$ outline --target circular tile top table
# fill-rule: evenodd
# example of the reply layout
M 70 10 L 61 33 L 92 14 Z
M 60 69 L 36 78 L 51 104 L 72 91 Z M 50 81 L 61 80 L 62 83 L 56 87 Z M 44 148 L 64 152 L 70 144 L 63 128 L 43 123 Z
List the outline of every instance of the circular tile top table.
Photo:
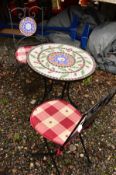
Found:
M 77 48 L 73 46 L 62 44 L 57 44 L 53 43 L 51 44 L 45 44 L 39 45 L 35 47 L 29 52 L 28 56 L 27 61 L 29 65 L 33 70 L 42 75 L 51 79 L 58 80 L 68 81 L 79 80 L 87 77 L 92 74 L 95 70 L 96 66 L 94 59 L 85 51 L 79 48 Z
M 19 29 L 21 33 L 25 36 L 32 36 L 36 31 L 37 27 L 36 23 L 34 19 L 30 17 L 26 17 L 22 19 L 19 24 Z

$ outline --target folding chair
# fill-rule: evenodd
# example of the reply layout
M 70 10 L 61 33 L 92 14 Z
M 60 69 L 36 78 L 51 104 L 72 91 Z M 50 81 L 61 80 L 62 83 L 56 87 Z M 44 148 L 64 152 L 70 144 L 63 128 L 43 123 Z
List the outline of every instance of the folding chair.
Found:
M 58 175 L 60 175 L 60 172 L 54 158 L 54 155 L 61 155 L 66 146 L 68 146 L 71 141 L 74 137 L 78 135 L 82 144 L 84 151 L 88 164 L 91 163 L 88 153 L 86 147 L 85 149 L 84 141 L 81 134 L 82 132 L 83 131 L 91 126 L 95 120 L 97 112 L 110 102 L 110 101 L 114 96 L 116 93 L 116 87 L 115 87 L 110 90 L 108 94 L 100 99 L 97 103 L 86 112 L 83 114 L 79 111 L 72 105 L 68 102 L 62 99 L 60 99 L 48 101 L 36 107 L 33 111 L 30 117 L 30 121 L 31 125 L 36 131 L 38 133 L 44 137 L 44 140 L 48 150 L 48 155 L 52 157 L 51 158 L 56 169 Z M 55 151 L 51 150 L 47 140 L 48 140 L 54 143 L 57 147 Z M 38 156 L 42 154 L 37 152 Z

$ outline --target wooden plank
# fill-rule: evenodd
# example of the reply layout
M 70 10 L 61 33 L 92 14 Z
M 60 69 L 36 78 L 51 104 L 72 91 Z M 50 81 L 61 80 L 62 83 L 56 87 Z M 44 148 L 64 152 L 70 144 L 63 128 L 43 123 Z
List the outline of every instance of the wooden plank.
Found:
M 11 29 L 3 28 L 5 29 L 0 29 L 0 33 L 3 34 L 9 34 L 22 35 L 20 31 L 17 29 Z

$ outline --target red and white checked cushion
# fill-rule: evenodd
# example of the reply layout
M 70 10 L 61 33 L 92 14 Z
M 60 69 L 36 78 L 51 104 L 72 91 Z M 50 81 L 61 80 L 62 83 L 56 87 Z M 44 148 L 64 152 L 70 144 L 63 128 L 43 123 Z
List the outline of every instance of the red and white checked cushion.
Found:
M 82 117 L 79 111 L 75 108 L 68 102 L 63 100 L 53 100 L 44 103 L 37 107 L 32 113 L 30 117 L 30 122 L 32 126 L 35 130 L 46 138 L 60 145 L 64 145 L 63 144 L 66 140 Z
M 34 46 L 26 46 L 22 47 L 19 47 L 15 53 L 16 58 L 18 62 L 26 64 L 27 62 L 27 55 L 29 52 Z

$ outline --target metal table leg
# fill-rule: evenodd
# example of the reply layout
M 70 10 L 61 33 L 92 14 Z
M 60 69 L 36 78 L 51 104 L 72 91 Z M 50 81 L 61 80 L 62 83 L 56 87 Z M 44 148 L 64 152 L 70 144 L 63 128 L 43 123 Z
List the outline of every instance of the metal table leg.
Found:
M 48 81 L 45 77 L 43 77 L 44 83 L 44 92 L 43 96 L 41 100 L 38 99 L 36 103 L 36 105 L 43 103 L 44 101 L 48 96 L 51 91 L 52 91 L 53 87 L 54 80 L 50 80 L 52 81 L 49 87 L 47 84 L 47 80 Z M 65 95 L 66 92 L 66 94 L 68 99 L 71 104 L 76 108 L 77 108 L 77 106 L 72 100 L 70 96 L 70 88 L 71 82 L 66 82 L 65 80 L 61 94 L 59 98 L 63 99 Z
M 65 93 L 65 92 L 67 88 L 68 82 L 64 82 L 64 85 L 62 91 L 61 97 L 63 100 Z
M 53 85 L 53 80 L 52 83 L 51 83 L 49 88 L 47 85 L 47 81 L 45 77 L 43 77 L 44 83 L 44 92 L 43 96 L 41 100 L 38 99 L 36 102 L 36 105 L 38 105 L 44 102 L 44 101 L 48 96 L 48 94 L 52 91 Z
M 66 91 L 67 89 L 67 96 L 70 103 L 76 108 L 77 108 L 77 106 L 72 100 L 70 96 L 70 88 L 71 82 L 68 82 L 67 87 Z

